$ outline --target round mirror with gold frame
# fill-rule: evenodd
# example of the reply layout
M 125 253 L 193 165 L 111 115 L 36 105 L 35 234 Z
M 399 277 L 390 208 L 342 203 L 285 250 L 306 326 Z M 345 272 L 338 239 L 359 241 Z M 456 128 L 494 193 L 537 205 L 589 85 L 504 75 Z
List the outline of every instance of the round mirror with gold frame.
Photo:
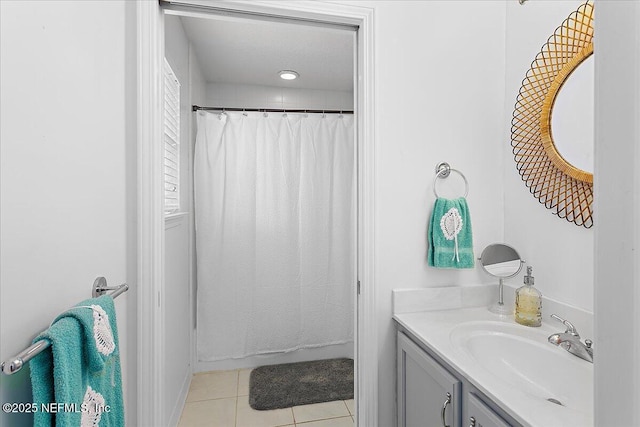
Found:
M 589 228 L 593 225 L 592 210 L 593 198 L 593 174 L 577 167 L 563 157 L 554 141 L 551 127 L 554 104 L 560 90 L 571 74 L 586 59 L 593 54 L 593 2 L 588 1 L 571 14 L 555 31 L 543 46 L 535 58 L 523 81 L 517 97 L 513 115 L 511 131 L 511 143 L 518 171 L 529 190 L 542 204 L 560 217 L 581 226 Z M 591 122 L 584 126 L 593 126 Z

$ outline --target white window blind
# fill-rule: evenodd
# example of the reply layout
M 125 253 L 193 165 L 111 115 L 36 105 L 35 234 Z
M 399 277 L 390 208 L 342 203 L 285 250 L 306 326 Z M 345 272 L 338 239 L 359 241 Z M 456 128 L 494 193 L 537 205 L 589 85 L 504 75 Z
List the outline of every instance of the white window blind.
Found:
M 180 207 L 180 83 L 165 58 L 164 65 L 164 185 L 165 213 L 173 213 L 179 211 Z

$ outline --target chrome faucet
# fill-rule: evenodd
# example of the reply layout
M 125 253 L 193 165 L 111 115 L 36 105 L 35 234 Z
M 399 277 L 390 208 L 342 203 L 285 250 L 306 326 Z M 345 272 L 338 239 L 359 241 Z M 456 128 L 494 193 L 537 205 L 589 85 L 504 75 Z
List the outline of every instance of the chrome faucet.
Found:
M 593 355 L 592 340 L 586 339 L 583 345 L 580 339 L 580 336 L 572 323 L 552 313 L 551 317 L 563 323 L 567 328 L 564 333 L 557 333 L 548 337 L 549 342 L 564 349 L 570 353 L 576 356 L 593 363 Z

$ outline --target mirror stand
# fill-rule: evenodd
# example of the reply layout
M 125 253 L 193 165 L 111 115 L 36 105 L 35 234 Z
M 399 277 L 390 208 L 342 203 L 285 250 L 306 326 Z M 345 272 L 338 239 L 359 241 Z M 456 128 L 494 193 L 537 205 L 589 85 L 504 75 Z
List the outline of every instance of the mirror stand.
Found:
M 504 278 L 500 277 L 499 279 L 498 292 L 498 301 L 493 304 L 489 307 L 489 311 L 496 314 L 503 315 L 509 315 L 513 314 L 513 307 L 508 306 L 504 304 Z
M 511 304 L 507 305 L 504 302 L 504 279 L 516 276 L 521 270 L 524 263 L 517 251 L 512 247 L 505 244 L 498 243 L 489 245 L 485 248 L 479 260 L 485 272 L 499 279 L 498 290 L 498 301 L 489 307 L 489 312 L 503 316 L 513 315 L 514 310 Z

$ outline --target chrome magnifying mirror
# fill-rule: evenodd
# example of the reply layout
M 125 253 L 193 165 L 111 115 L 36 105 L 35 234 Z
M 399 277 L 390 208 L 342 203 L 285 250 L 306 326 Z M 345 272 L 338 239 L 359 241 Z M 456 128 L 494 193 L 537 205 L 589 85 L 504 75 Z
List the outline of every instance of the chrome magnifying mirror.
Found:
M 500 278 L 498 288 L 499 294 L 498 301 L 488 308 L 490 311 L 497 314 L 504 315 L 512 314 L 513 309 L 505 305 L 503 294 L 504 279 L 510 278 L 515 276 L 520 272 L 525 261 L 521 259 L 517 251 L 512 247 L 506 244 L 496 243 L 488 246 L 484 249 L 479 259 L 480 263 L 485 271 L 492 276 Z

